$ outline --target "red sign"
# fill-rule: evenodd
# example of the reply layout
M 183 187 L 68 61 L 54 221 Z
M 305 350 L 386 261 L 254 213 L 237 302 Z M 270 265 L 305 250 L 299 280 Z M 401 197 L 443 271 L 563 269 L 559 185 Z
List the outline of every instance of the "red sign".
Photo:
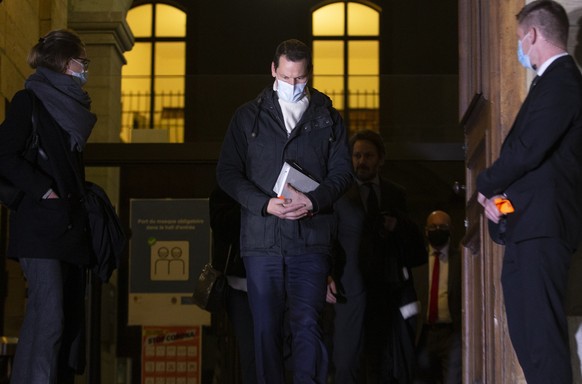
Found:
M 166 327 L 144 326 L 142 330 L 142 384 L 199 384 L 201 380 L 201 326 L 181 327 Z

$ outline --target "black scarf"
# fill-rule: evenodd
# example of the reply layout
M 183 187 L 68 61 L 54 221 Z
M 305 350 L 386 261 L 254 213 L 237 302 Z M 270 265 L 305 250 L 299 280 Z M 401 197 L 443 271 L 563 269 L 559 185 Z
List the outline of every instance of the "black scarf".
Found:
M 82 89 L 80 85 L 72 76 L 56 72 L 43 67 L 38 67 L 35 72 L 25 81 L 25 88 L 31 90 L 39 99 L 43 104 L 49 113 L 64 131 L 70 135 L 70 140 L 71 150 L 82 151 L 88 139 L 97 120 L 96 115 L 90 112 L 90 107 L 91 101 L 89 95 Z

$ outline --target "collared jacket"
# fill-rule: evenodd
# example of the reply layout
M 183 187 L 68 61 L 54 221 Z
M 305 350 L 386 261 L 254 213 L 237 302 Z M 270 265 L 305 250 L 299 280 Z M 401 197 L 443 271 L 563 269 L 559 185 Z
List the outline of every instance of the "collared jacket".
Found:
M 274 251 L 289 255 L 312 253 L 329 253 L 335 225 L 331 206 L 348 187 L 353 179 L 346 131 L 340 114 L 332 106 L 331 99 L 311 87 L 309 106 L 290 135 L 286 131 L 282 113 L 275 90 L 268 86 L 256 99 L 241 106 L 234 114 L 225 137 L 217 167 L 217 179 L 220 187 L 241 204 L 241 254 L 251 251 Z M 272 191 L 285 160 L 294 160 L 321 184 L 315 190 L 306 194 L 313 204 L 313 215 L 300 220 L 283 220 L 265 212 L 269 199 L 277 195 Z
M 582 239 L 582 74 L 571 56 L 564 56 L 554 60 L 531 89 L 519 111 L 511 129 L 504 140 L 499 157 L 491 166 L 479 174 L 476 181 L 478 191 L 488 198 L 500 194 L 505 194 L 516 211 L 507 215 L 505 240 L 508 244 L 536 238 L 559 238 L 574 250 Z

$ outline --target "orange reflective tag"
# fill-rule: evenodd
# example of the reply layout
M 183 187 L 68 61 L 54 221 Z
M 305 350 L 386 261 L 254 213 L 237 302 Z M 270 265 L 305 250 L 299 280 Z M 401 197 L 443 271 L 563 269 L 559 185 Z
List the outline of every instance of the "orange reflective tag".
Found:
M 495 198 L 494 203 L 502 214 L 507 214 L 515 212 L 514 208 L 509 200 L 504 198 Z

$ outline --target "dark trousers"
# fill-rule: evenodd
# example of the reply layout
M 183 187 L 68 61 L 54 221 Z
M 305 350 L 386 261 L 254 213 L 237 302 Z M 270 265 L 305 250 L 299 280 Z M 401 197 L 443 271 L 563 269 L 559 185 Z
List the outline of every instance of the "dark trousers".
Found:
M 337 303 L 333 306 L 334 310 L 333 339 L 333 353 L 334 379 L 334 384 L 356 384 L 358 380 L 360 361 L 363 343 L 363 330 L 366 301 L 366 296 L 363 291 L 358 295 L 348 296 L 346 302 L 341 303 Z
M 462 363 L 461 340 L 461 331 L 460 327 L 454 328 L 452 324 L 439 324 L 431 325 L 425 324 L 422 330 L 417 348 L 417 365 L 415 371 L 415 384 L 462 384 Z
M 367 301 L 365 314 L 364 331 L 364 336 L 363 363 L 362 367 L 365 377 L 365 384 L 390 384 L 395 383 L 393 368 L 394 368 L 392 331 L 394 326 L 393 319 L 393 311 L 397 310 L 391 304 L 390 300 L 382 299 L 378 294 L 378 290 L 369 289 L 367 295 Z
M 376 288 L 367 289 L 367 301 L 364 325 L 364 334 L 363 369 L 366 377 L 365 384 L 406 384 L 412 382 L 412 373 L 415 362 L 415 353 L 414 349 L 416 316 L 404 319 L 399 308 L 403 298 L 401 289 Z
M 508 323 L 508 329 L 512 343 L 528 384 L 572 384 L 572 377 L 568 336 L 567 321 L 564 304 L 568 273 L 572 252 L 563 242 L 557 239 L 543 238 L 530 240 L 506 246 L 501 277 Z
M 82 267 L 50 259 L 28 259 L 20 259 L 20 264 L 27 281 L 28 293 L 25 317 L 20 332 L 14 361 L 11 384 L 50 384 L 73 383 L 75 373 L 84 370 L 84 321 L 85 271 Z
M 293 384 L 311 383 L 324 384 L 327 376 L 328 360 L 320 320 L 325 305 L 326 279 L 329 272 L 329 256 L 325 254 L 309 254 L 289 256 L 283 256 L 277 253 L 256 252 L 251 254 L 245 254 L 243 258 L 247 274 L 248 293 L 254 324 L 257 373 L 257 383 L 276 384 L 285 383 L 284 348 L 284 323 L 287 316 L 291 342 L 291 368 L 293 372 Z
M 241 375 L 243 384 L 253 384 L 257 383 L 256 374 L 253 322 L 249 305 L 247 293 L 238 289 L 229 288 L 227 299 L 227 310 L 229 319 L 234 329 L 235 334 L 239 350 L 239 356 L 241 368 Z

